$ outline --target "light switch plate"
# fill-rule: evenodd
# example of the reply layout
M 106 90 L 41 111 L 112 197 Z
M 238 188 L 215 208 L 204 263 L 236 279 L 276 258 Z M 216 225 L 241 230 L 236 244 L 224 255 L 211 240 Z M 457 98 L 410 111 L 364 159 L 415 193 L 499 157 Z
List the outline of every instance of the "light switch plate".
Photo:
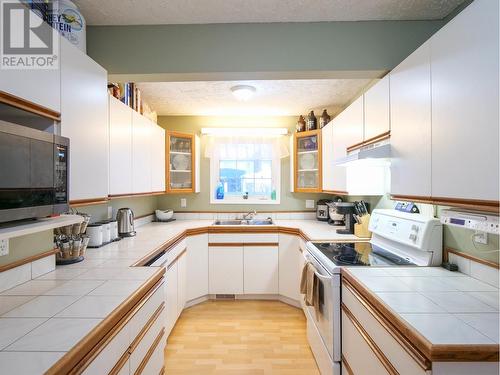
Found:
M 314 209 L 315 207 L 315 201 L 313 200 L 306 200 L 306 208 L 310 209 Z
M 0 256 L 4 256 L 9 254 L 9 240 L 7 239 L 3 239 L 1 240 L 0 241 Z
M 181 208 L 186 208 L 187 206 L 187 199 L 185 198 L 181 198 Z
M 108 206 L 107 209 L 107 218 L 110 219 L 112 218 L 113 210 L 112 206 Z

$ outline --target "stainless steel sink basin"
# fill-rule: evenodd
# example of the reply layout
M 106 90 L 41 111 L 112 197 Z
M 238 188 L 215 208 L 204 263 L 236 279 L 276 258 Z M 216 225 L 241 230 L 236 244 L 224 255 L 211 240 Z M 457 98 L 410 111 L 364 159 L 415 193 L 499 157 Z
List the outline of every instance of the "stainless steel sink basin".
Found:
M 213 225 L 272 225 L 273 223 L 272 219 L 260 219 L 244 220 L 237 219 L 233 220 L 216 220 Z

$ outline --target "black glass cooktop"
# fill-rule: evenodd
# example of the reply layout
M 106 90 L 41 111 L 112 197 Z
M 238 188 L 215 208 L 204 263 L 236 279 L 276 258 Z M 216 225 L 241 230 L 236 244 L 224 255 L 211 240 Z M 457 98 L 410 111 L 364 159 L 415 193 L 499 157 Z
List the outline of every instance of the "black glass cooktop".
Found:
M 317 249 L 332 261 L 335 265 L 342 266 L 399 266 L 414 266 L 415 264 L 393 253 L 376 246 L 368 242 L 355 242 L 351 243 L 314 243 Z

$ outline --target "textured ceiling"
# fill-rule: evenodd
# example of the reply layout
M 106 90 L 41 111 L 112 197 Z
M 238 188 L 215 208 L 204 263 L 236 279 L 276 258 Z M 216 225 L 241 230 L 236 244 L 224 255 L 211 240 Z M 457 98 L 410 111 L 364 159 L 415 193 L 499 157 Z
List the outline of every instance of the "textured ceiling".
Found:
M 129 25 L 152 24 L 188 24 L 233 23 L 346 21 L 377 20 L 407 20 L 440 19 L 446 16 L 465 0 L 104 0 L 73 0 L 80 8 L 89 25 Z
M 312 109 L 319 110 L 327 107 L 331 114 L 335 114 L 348 104 L 358 93 L 372 82 L 368 79 L 326 79 L 322 80 L 274 80 L 258 81 L 158 82 L 139 83 L 138 87 L 142 90 L 142 96 L 159 115 L 240 116 L 283 116 L 303 114 Z M 256 90 L 254 97 L 248 101 L 244 102 L 238 101 L 231 92 L 231 87 L 242 84 L 255 86 Z

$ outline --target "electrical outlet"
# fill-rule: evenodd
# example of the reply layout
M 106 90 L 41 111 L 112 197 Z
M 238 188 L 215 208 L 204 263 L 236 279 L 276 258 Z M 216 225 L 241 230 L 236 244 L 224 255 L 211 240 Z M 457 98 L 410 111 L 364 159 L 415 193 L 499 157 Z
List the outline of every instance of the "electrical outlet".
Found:
M 186 208 L 187 206 L 187 199 L 185 198 L 181 198 L 181 208 Z
M 306 200 L 306 208 L 310 209 L 314 209 L 315 207 L 315 201 L 313 200 Z
M 112 206 L 108 206 L 107 209 L 107 217 L 108 219 L 112 219 L 113 210 Z
M 480 231 L 475 231 L 474 235 L 473 236 L 473 241 L 477 243 L 487 245 L 488 241 L 488 233 Z
M 9 254 L 9 240 L 7 239 L 3 239 L 1 240 L 0 241 L 0 256 L 4 256 Z

